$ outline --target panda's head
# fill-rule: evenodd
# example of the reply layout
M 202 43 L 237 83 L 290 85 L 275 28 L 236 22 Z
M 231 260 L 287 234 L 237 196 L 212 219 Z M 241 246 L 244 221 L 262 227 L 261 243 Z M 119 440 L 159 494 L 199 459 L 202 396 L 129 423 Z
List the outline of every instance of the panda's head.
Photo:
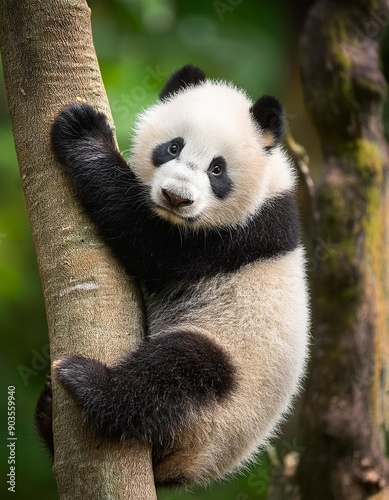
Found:
M 221 227 L 244 223 L 261 205 L 269 194 L 269 187 L 275 152 L 282 156 L 278 146 L 284 134 L 285 122 L 283 110 L 278 100 L 270 96 L 265 96 L 252 103 L 245 93 L 228 83 L 208 80 L 199 68 L 187 64 L 172 75 L 161 92 L 159 102 L 139 115 L 135 130 L 132 147 L 131 163 L 136 175 L 149 189 L 150 202 L 156 214 L 174 224 L 197 228 L 202 227 Z

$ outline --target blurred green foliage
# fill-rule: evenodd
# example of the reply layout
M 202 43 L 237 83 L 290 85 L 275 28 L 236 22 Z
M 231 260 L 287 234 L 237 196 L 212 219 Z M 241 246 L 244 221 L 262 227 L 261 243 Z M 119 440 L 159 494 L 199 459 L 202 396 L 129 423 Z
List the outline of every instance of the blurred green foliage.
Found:
M 109 2 L 91 0 L 92 22 L 96 50 L 115 121 L 120 149 L 125 152 L 129 148 L 130 130 L 136 114 L 143 108 L 154 102 L 167 76 L 178 67 L 188 62 L 196 64 L 203 68 L 210 77 L 232 80 L 255 98 L 264 93 L 282 94 L 287 83 L 288 20 L 281 2 L 267 3 L 240 1 L 224 1 L 212 2 L 161 0 L 113 0 Z M 49 370 L 47 329 L 42 294 L 18 171 L 6 102 L 4 85 L 1 80 L 0 93 L 0 322 L 3 346 L 0 355 L 2 394 L 3 401 L 0 405 L 1 415 L 5 417 L 7 385 L 16 386 L 17 414 L 17 446 L 16 497 L 45 500 L 57 498 L 56 487 L 49 459 L 37 439 L 33 424 L 34 405 Z M 161 500 L 229 499 L 246 500 L 264 498 L 269 478 L 274 472 L 264 455 L 262 461 L 234 481 L 216 485 L 211 488 L 185 492 L 161 491 L 158 496 Z M 0 478 L 1 491 L 5 491 L 4 476 Z M 5 461 L 5 444 L 0 452 Z
M 130 130 L 136 114 L 155 100 L 167 76 L 181 65 L 190 62 L 201 66 L 210 77 L 232 80 L 255 98 L 265 93 L 280 95 L 286 103 L 295 134 L 315 158 L 317 144 L 304 114 L 296 69 L 296 15 L 287 11 L 286 2 L 251 2 L 244 0 L 195 1 L 163 0 L 113 0 L 109 2 L 90 0 L 95 45 L 117 129 L 119 145 L 124 152 L 129 148 Z M 16 386 L 17 416 L 17 447 L 16 492 L 12 498 L 48 500 L 58 498 L 49 459 L 36 438 L 33 421 L 35 403 L 49 369 L 47 328 L 42 294 L 21 185 L 6 102 L 4 83 L 0 78 L 0 326 L 2 345 L 0 356 L 1 378 L 0 406 L 2 443 L 0 451 L 1 461 L 0 498 L 8 498 L 6 488 L 6 411 L 7 385 Z M 233 500 L 264 499 L 268 483 L 277 472 L 277 465 L 271 465 L 265 454 L 260 461 L 235 480 L 192 492 L 158 492 L 160 500 Z M 290 446 L 284 441 L 283 448 L 290 451 Z

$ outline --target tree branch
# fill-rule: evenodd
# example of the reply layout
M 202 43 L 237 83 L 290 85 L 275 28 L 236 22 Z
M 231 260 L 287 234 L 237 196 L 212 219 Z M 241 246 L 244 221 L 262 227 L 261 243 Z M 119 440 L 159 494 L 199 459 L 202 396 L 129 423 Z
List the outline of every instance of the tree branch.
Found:
M 91 223 L 80 210 L 61 171 L 55 164 L 49 143 L 49 130 L 54 117 L 66 103 L 82 98 L 110 116 L 107 98 L 103 87 L 92 41 L 89 8 L 84 0 L 0 0 L 0 41 L 7 93 L 17 153 L 45 298 L 50 337 L 52 362 L 69 353 L 79 353 L 110 363 L 114 362 L 126 351 L 139 342 L 142 330 L 142 320 L 137 292 L 97 236 Z M 93 437 L 82 423 L 81 414 L 67 394 L 54 382 L 54 428 L 55 456 L 54 467 L 61 499 L 156 499 L 149 448 L 136 442 L 119 445 L 105 442 Z
M 304 218 L 304 223 L 312 241 L 317 235 L 317 227 L 320 219 L 320 215 L 317 209 L 317 200 L 316 189 L 308 167 L 309 160 L 308 155 L 304 147 L 295 141 L 289 129 L 285 137 L 285 146 L 290 156 L 296 165 L 299 176 L 301 190 L 304 201 L 303 203 L 303 207 L 307 207 L 306 214 Z

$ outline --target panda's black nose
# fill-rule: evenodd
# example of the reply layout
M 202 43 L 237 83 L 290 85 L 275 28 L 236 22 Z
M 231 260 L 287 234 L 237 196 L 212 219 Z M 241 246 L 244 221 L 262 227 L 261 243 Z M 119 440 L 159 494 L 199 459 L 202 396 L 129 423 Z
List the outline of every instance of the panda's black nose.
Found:
M 183 198 L 179 196 L 178 196 L 171 192 L 165 189 L 162 189 L 162 193 L 164 197 L 169 203 L 172 207 L 179 207 L 188 206 L 192 204 L 194 201 L 187 198 Z

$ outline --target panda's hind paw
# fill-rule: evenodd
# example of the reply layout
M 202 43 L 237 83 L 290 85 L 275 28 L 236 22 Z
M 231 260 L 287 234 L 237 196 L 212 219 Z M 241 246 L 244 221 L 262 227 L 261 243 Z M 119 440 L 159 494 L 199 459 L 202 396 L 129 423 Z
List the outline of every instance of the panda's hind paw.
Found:
M 72 355 L 53 362 L 53 374 L 59 382 L 71 395 L 80 406 L 84 408 L 89 397 L 93 390 L 104 385 L 109 376 L 109 370 L 107 366 L 96 360 L 79 355 Z
M 52 457 L 54 456 L 53 431 L 52 430 L 52 393 L 51 380 L 49 376 L 48 379 L 42 392 L 41 393 L 37 402 L 35 413 L 35 424 L 41 439 L 44 442 Z

